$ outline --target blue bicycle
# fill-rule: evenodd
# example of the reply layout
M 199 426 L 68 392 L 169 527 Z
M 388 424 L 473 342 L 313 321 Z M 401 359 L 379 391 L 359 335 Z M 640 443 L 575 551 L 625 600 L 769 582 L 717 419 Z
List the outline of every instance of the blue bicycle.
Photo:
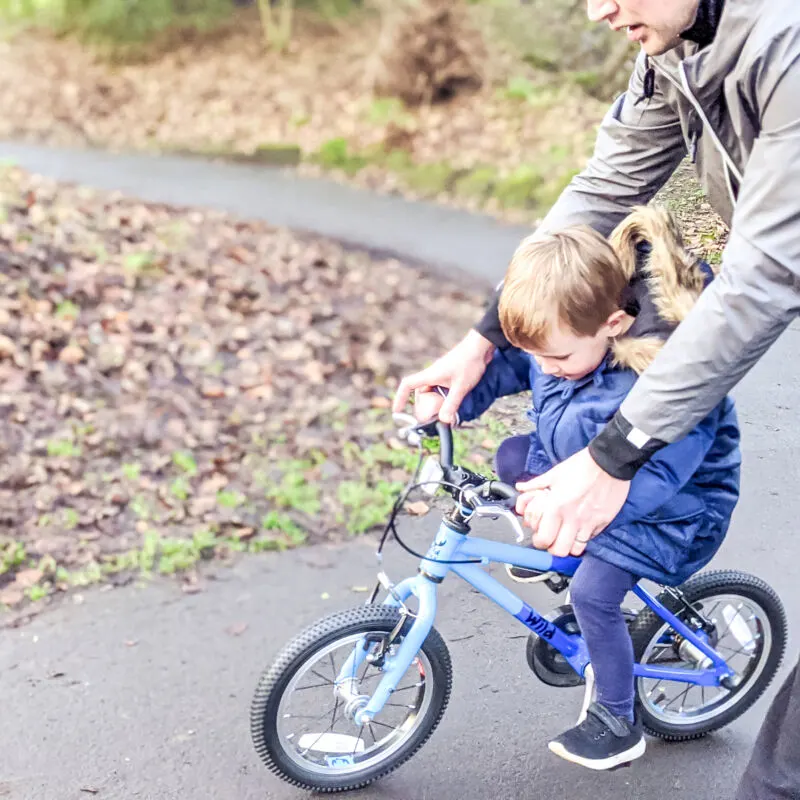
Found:
M 491 561 L 538 571 L 542 584 L 557 593 L 566 591 L 581 559 L 555 557 L 542 551 L 470 536 L 470 522 L 479 517 L 504 518 L 522 541 L 523 531 L 513 507 L 517 494 L 514 488 L 454 465 L 451 428 L 438 422 L 420 424 L 405 415 L 396 415 L 401 438 L 422 448 L 423 437 L 439 435 L 439 457 L 430 457 L 395 505 L 378 552 L 391 532 L 402 543 L 393 524 L 411 489 L 442 487 L 455 501 L 444 517 L 433 542 L 421 559 L 417 574 L 394 586 L 382 571 L 368 604 L 328 616 L 290 640 L 260 679 L 251 707 L 251 731 L 255 748 L 269 769 L 288 782 L 305 789 L 329 792 L 357 789 L 383 777 L 404 763 L 429 739 L 443 715 L 452 689 L 452 668 L 447 646 L 433 625 L 437 607 L 437 588 L 451 571 L 500 606 L 530 630 L 526 658 L 535 675 L 550 686 L 586 685 L 584 711 L 592 699 L 593 677 L 586 648 L 569 603 L 543 616 L 484 570 Z M 737 571 L 711 571 L 697 574 L 679 588 L 665 588 L 656 598 L 639 585 L 632 591 L 645 605 L 627 613 L 635 656 L 637 714 L 649 734 L 673 741 L 698 738 L 735 720 L 759 698 L 778 670 L 786 645 L 786 615 L 777 594 L 762 579 Z M 381 588 L 387 593 L 381 604 L 376 603 Z M 416 609 L 407 604 L 415 597 Z

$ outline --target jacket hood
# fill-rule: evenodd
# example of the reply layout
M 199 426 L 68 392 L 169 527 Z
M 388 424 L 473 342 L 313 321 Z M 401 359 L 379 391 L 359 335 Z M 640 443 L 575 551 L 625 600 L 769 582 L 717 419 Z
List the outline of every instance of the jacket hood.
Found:
M 631 280 L 622 304 L 635 319 L 626 334 L 616 339 L 612 346 L 612 365 L 631 368 L 639 374 L 647 368 L 671 333 L 690 311 L 711 275 L 685 247 L 676 221 L 666 209 L 650 206 L 636 208 L 612 233 L 609 240 Z

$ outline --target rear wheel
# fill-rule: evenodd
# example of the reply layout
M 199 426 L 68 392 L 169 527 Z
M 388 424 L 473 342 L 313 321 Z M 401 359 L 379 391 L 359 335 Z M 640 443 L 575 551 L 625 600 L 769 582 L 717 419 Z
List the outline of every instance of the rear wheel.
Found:
M 359 788 L 381 778 L 409 759 L 430 737 L 445 711 L 452 685 L 451 661 L 445 643 L 434 628 L 382 711 L 369 724 L 358 726 L 353 720 L 353 709 L 365 705 L 383 675 L 382 669 L 365 662 L 354 673 L 351 690 L 358 699 L 346 703 L 335 689 L 335 680 L 354 647 L 362 646 L 365 634 L 391 634 L 402 620 L 399 610 L 386 606 L 368 605 L 332 615 L 300 633 L 282 651 L 260 679 L 251 707 L 251 731 L 255 748 L 268 768 L 286 781 L 309 790 L 332 792 Z M 389 655 L 398 647 L 414 620 L 408 617 L 390 646 Z M 381 644 L 376 641 L 367 646 L 376 653 Z
M 677 598 L 665 591 L 658 599 L 683 622 L 693 628 L 698 628 L 702 618 L 711 623 L 709 643 L 737 674 L 733 687 L 704 687 L 678 682 L 639 677 L 636 682 L 637 714 L 647 732 L 662 739 L 677 741 L 699 737 L 725 726 L 740 716 L 762 695 L 779 668 L 786 648 L 786 617 L 781 601 L 772 588 L 759 578 L 737 571 L 715 571 L 696 575 L 679 589 L 693 609 L 691 613 Z M 700 669 L 686 654 L 686 644 L 671 626 L 646 607 L 637 616 L 630 628 L 636 661 L 645 664 Z

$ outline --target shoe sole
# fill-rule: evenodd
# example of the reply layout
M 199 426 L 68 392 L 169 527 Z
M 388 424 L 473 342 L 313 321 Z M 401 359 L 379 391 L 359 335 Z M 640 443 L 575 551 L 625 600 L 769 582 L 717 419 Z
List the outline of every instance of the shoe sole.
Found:
M 556 573 L 549 571 L 542 573 L 537 573 L 529 577 L 524 578 L 516 576 L 511 572 L 512 567 L 507 564 L 505 568 L 509 577 L 514 581 L 518 583 L 531 583 L 542 582 L 548 579 L 556 577 Z
M 596 760 L 587 759 L 570 752 L 559 742 L 551 742 L 547 745 L 552 753 L 572 763 L 597 771 L 611 770 L 627 764 L 644 755 L 646 748 L 646 743 L 643 737 L 637 744 L 625 751 L 609 758 Z

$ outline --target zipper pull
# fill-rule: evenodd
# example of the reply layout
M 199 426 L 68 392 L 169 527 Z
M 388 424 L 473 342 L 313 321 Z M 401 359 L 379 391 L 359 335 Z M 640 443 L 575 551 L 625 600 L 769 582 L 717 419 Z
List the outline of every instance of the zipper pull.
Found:
M 649 100 L 653 97 L 655 90 L 655 70 L 651 65 L 650 67 L 649 56 L 645 55 L 645 72 L 643 80 L 643 94 L 634 102 L 634 107 L 638 105 L 644 100 Z

